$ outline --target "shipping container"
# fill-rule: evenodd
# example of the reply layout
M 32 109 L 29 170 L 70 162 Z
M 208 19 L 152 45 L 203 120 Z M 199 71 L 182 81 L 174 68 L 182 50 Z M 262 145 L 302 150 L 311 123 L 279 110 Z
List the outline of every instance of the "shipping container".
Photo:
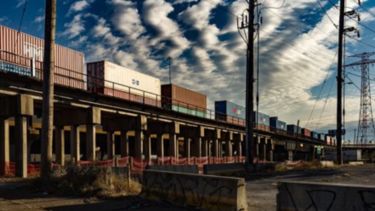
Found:
M 328 145 L 334 145 L 334 142 L 333 137 L 327 134 L 326 136 L 325 134 L 325 143 Z
M 160 107 L 161 98 L 160 81 L 158 78 L 153 77 L 107 61 L 98 61 L 87 63 L 88 86 L 88 90 L 92 92 L 116 97 L 132 101 Z
M 318 139 L 323 142 L 324 142 L 325 138 L 325 134 L 319 133 L 318 135 Z
M 318 140 L 319 138 L 319 133 L 315 132 L 316 131 L 311 131 L 311 137 L 314 139 Z
M 223 114 L 227 116 L 231 116 L 235 118 L 239 118 L 244 120 L 246 118 L 245 115 L 246 114 L 245 107 L 244 107 L 228 101 L 216 101 L 215 104 L 215 112 L 219 114 Z
M 0 66 L 3 71 L 13 72 L 19 74 L 32 77 L 35 77 L 41 80 L 43 79 L 42 70 L 43 66 L 44 40 L 36 37 L 13 29 L 0 25 Z M 85 84 L 86 78 L 85 73 L 84 54 L 80 52 L 55 44 L 55 83 L 61 85 L 82 89 L 86 88 Z
M 280 130 L 282 130 L 286 131 L 287 129 L 287 123 L 279 120 L 278 121 L 278 117 L 270 117 L 270 127 L 273 128 Z
M 245 119 L 229 116 L 228 116 L 224 114 L 219 113 L 215 113 L 215 119 L 219 121 L 222 121 L 230 123 L 235 125 L 246 126 L 246 122 Z
M 303 128 L 301 130 L 301 134 L 306 137 L 311 137 L 311 131 L 309 129 Z
M 197 111 L 206 113 L 207 111 L 207 98 L 204 94 L 193 91 L 189 89 L 178 86 L 174 84 L 166 84 L 161 86 L 162 100 L 162 106 L 169 109 L 174 105 L 192 110 L 197 110 Z
M 195 110 L 185 108 L 185 107 L 180 106 L 176 105 L 172 105 L 172 110 L 175 111 L 182 113 L 188 114 L 191 115 L 200 117 L 205 118 L 206 118 L 206 112 L 200 111 L 195 109 Z
M 257 119 L 257 124 L 260 125 L 264 125 L 269 127 L 270 125 L 270 117 L 266 114 L 259 112 L 253 112 L 253 121 L 256 121 Z
M 287 125 L 287 130 L 288 134 L 293 135 L 300 135 L 301 133 L 301 128 L 298 126 L 291 124 L 292 125 Z

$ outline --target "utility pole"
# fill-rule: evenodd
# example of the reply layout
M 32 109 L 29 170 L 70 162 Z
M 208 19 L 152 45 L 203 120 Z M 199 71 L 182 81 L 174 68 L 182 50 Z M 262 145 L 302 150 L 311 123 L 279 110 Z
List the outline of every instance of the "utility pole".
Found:
M 168 57 L 168 60 L 169 64 L 168 62 L 169 68 L 169 83 L 172 84 L 171 67 L 172 63 L 171 65 L 172 61 L 171 57 Z
M 337 76 L 337 128 L 336 132 L 337 146 L 337 162 L 340 166 L 343 162 L 342 157 L 342 116 L 343 112 L 342 99 L 342 85 L 344 81 L 343 78 L 343 54 L 344 22 L 345 4 L 345 0 L 341 0 L 340 3 L 339 25 L 339 30 L 338 51 L 338 55 Z
M 56 16 L 56 0 L 45 0 L 45 31 L 44 52 L 43 75 L 43 95 L 42 118 L 42 145 L 41 168 L 41 176 L 44 181 L 47 181 L 50 177 L 51 173 L 53 132 L 54 112 L 54 79 L 55 57 L 55 38 Z
M 254 120 L 258 115 L 254 116 L 254 96 L 255 84 L 254 74 L 255 70 L 254 59 L 254 42 L 255 28 L 254 30 L 255 9 L 257 0 L 248 0 L 248 9 L 244 11 L 242 15 L 240 21 L 238 18 L 237 21 L 238 29 L 241 36 L 247 44 L 247 50 L 246 59 L 247 63 L 246 67 L 246 140 L 245 144 L 246 154 L 246 164 L 253 164 L 255 156 L 254 145 L 255 145 L 254 138 Z M 240 30 L 247 30 L 247 37 L 242 34 Z

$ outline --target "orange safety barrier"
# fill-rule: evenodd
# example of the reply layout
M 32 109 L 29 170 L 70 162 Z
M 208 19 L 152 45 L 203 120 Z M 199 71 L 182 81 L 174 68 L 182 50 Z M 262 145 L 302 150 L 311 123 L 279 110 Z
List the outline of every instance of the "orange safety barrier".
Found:
M 118 158 L 117 163 L 118 161 L 118 167 L 125 167 L 129 165 L 129 157 L 121 157 L 123 158 Z
M 171 157 L 165 157 L 161 158 L 157 158 L 157 161 L 158 165 L 171 165 Z
M 131 167 L 132 171 L 138 172 L 142 172 L 145 168 L 147 165 L 148 164 L 141 159 L 132 159 L 132 165 Z
M 96 167 L 112 167 L 113 165 L 113 160 L 111 159 L 109 160 L 97 161 L 93 163 Z

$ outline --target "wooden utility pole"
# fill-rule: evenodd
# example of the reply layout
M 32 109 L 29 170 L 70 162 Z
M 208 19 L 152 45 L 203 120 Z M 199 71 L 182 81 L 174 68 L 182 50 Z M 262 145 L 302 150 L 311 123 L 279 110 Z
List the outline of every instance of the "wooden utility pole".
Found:
M 344 81 L 343 78 L 343 53 L 344 33 L 345 4 L 345 0 L 341 0 L 340 3 L 339 25 L 339 31 L 338 50 L 338 54 L 337 75 L 337 128 L 336 132 L 337 146 L 337 164 L 341 165 L 343 163 L 342 156 L 342 126 L 343 128 L 342 119 L 343 112 L 342 99 L 342 86 Z
M 246 160 L 248 164 L 253 164 L 254 158 L 254 123 L 253 125 L 254 119 L 254 92 L 255 88 L 254 83 L 255 83 L 254 74 L 254 35 L 255 31 L 254 28 L 254 24 L 255 0 L 249 0 L 249 5 L 248 12 L 249 16 L 248 21 L 248 31 L 247 54 L 247 60 L 246 83 L 246 141 L 245 145 L 246 151 Z M 257 119 L 257 114 L 256 117 Z
M 51 174 L 52 160 L 52 151 L 53 133 L 54 111 L 54 79 L 55 57 L 55 39 L 56 17 L 56 0 L 45 0 L 45 31 L 44 52 L 43 75 L 43 95 L 42 118 L 42 144 L 41 167 L 41 176 L 43 180 L 48 180 Z

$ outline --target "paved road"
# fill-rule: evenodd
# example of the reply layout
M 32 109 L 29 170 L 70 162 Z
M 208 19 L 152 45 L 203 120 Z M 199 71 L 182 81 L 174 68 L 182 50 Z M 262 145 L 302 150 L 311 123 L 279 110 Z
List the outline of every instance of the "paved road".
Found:
M 94 198 L 76 198 L 51 195 L 33 190 L 27 185 L 18 182 L 14 183 L 0 179 L 0 210 L 18 210 L 22 211 L 29 210 L 112 210 L 129 210 L 150 211 L 177 210 L 175 211 L 193 210 L 186 208 L 176 207 L 164 202 L 154 202 L 146 200 L 136 196 L 125 197 L 115 200 L 102 200 Z M 313 181 L 333 183 L 347 183 L 354 184 L 375 185 L 375 165 L 367 165 L 360 167 L 346 167 L 334 170 L 314 170 L 294 172 L 289 172 L 282 175 L 278 174 L 270 175 L 264 175 L 252 176 L 247 183 L 247 193 L 249 208 L 252 211 L 267 211 L 276 210 L 277 182 L 282 180 Z
M 247 184 L 247 193 L 249 208 L 252 211 L 263 211 L 276 210 L 277 183 L 280 181 L 290 180 L 295 181 L 309 181 L 333 183 L 355 184 L 370 185 L 375 186 L 375 165 L 365 165 L 367 166 L 353 167 L 347 166 L 343 168 L 331 170 L 313 170 L 294 172 L 290 172 L 283 175 L 269 175 L 266 177 L 260 177 L 250 178 Z

